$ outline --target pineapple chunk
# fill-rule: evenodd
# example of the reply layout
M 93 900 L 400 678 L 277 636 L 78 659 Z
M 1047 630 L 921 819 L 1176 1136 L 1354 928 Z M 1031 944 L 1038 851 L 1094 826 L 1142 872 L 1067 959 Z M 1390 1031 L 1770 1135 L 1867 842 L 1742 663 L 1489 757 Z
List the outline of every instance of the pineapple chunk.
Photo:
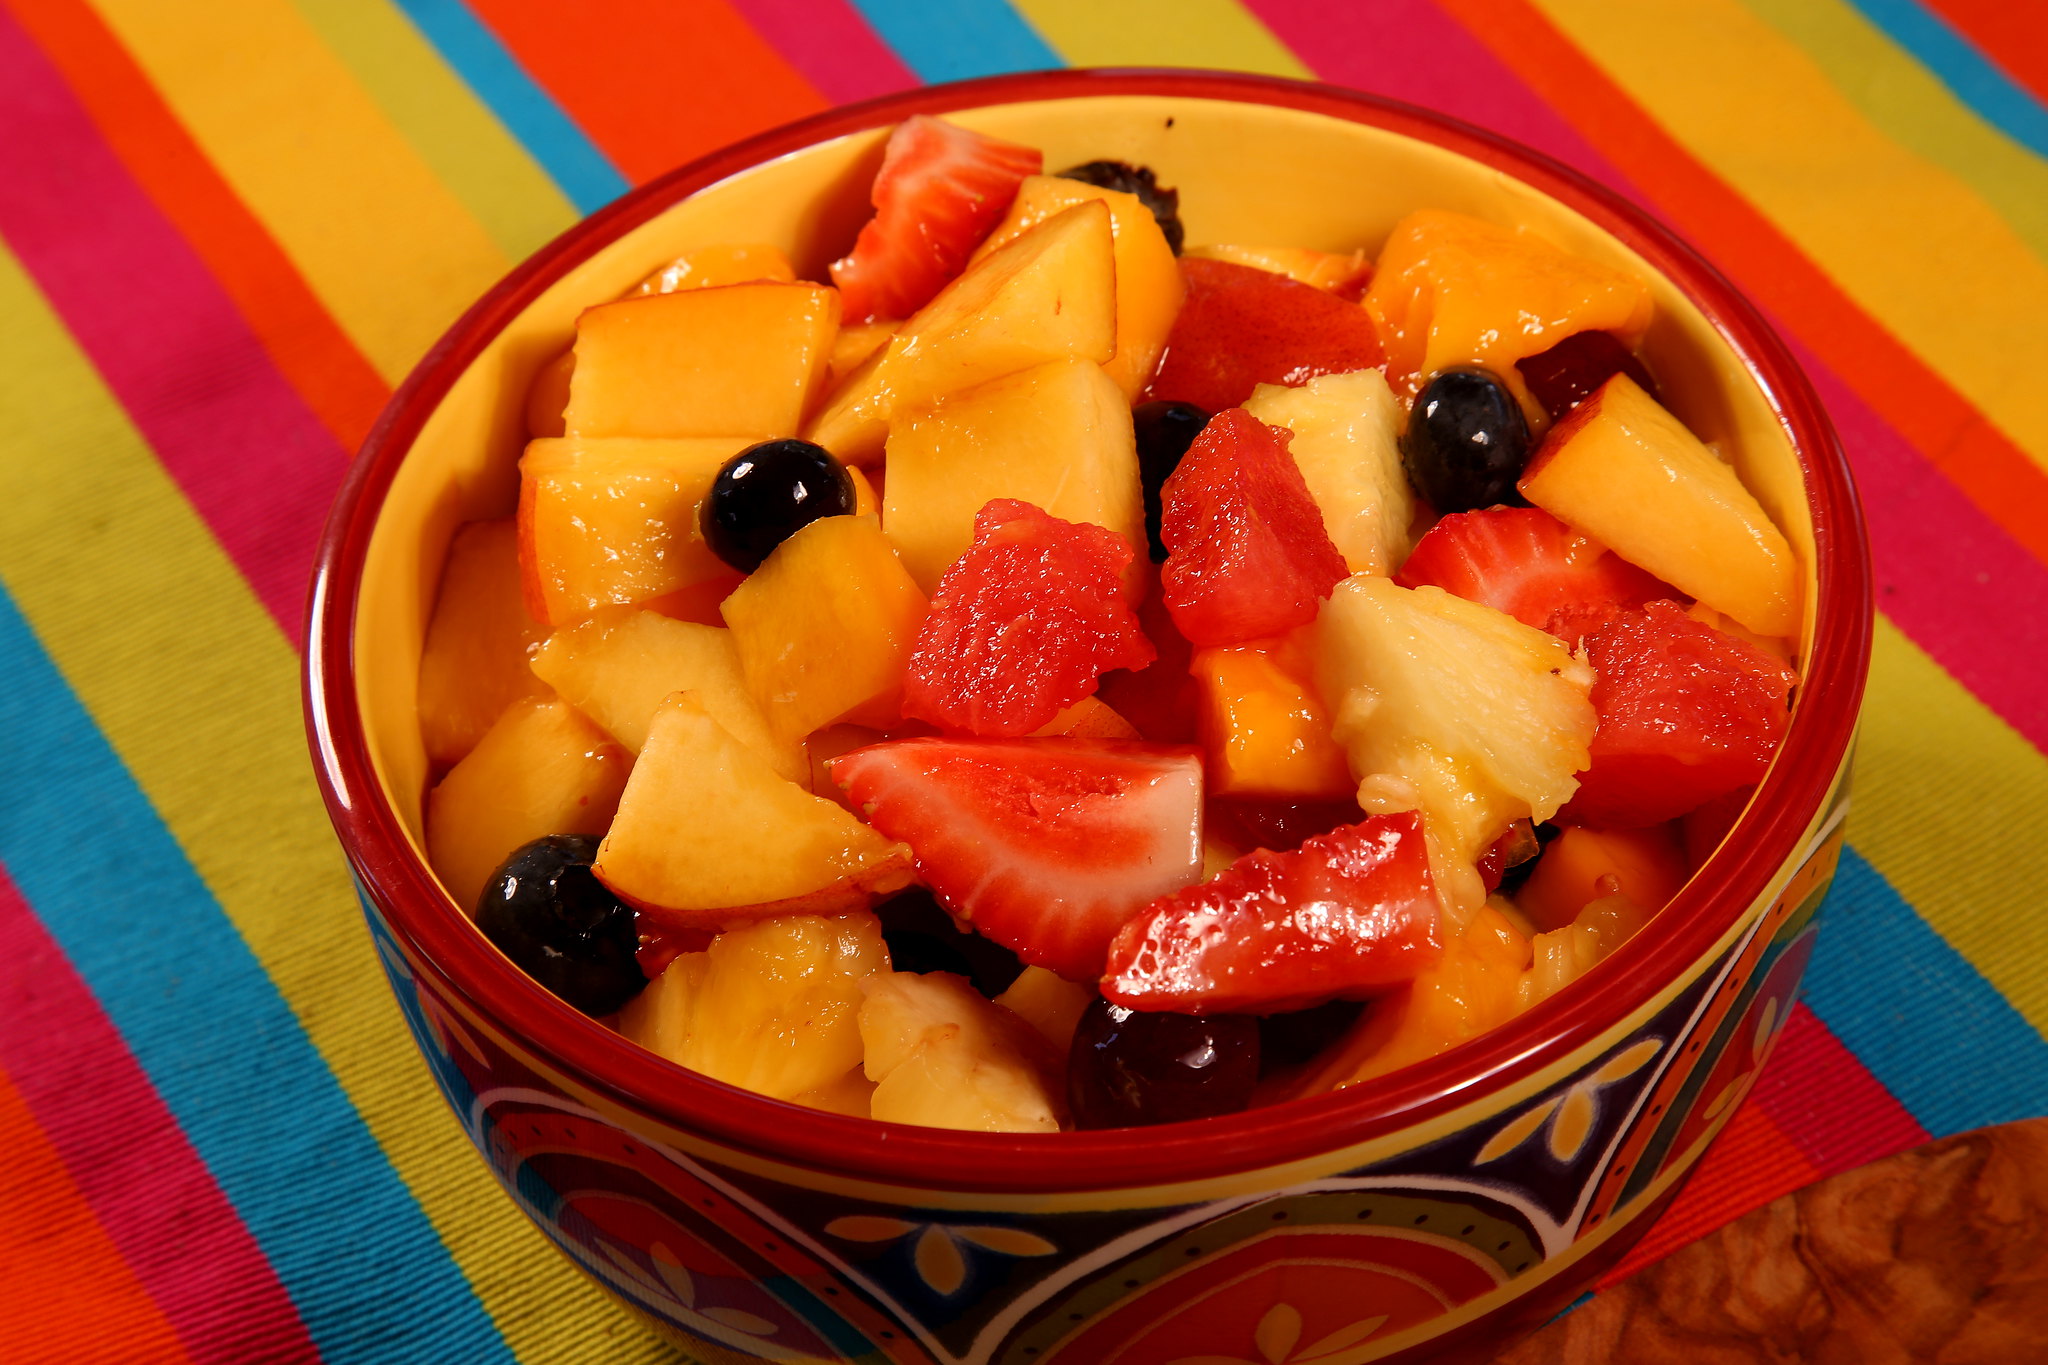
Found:
M 1625 374 L 1616 374 L 1557 425 L 1531 461 L 1517 486 L 1526 498 L 1570 526 L 1763 637 L 1797 636 L 1801 597 L 1797 561 L 1787 541 L 1734 470 Z
M 1557 639 L 1492 608 L 1429 587 L 1407 590 L 1384 578 L 1359 573 L 1339 584 L 1314 624 L 1320 691 L 1334 709 L 1333 734 L 1347 748 L 1361 806 L 1377 813 L 1418 808 L 1423 813 L 1440 894 L 1456 919 L 1470 914 L 1485 898 L 1473 862 L 1518 817 L 1545 822 L 1577 789 L 1576 773 L 1587 768 L 1596 719 L 1589 697 L 1594 674 Z
M 1613 895 L 1587 904 L 1570 923 L 1555 930 L 1538 934 L 1531 942 L 1532 960 L 1519 985 L 1519 1004 L 1524 1009 L 1546 998 L 1571 983 L 1612 952 L 1648 922 L 1651 914 L 1624 895 Z
M 1321 376 L 1300 387 L 1261 384 L 1244 406 L 1255 418 L 1294 433 L 1288 447 L 1322 516 L 1325 529 L 1352 572 L 1392 576 L 1413 547 L 1409 532 L 1416 508 L 1397 445 L 1404 418 L 1402 407 L 1379 370 Z
M 809 768 L 795 745 L 775 743 L 761 712 L 746 689 L 737 654 L 727 629 L 675 620 L 654 611 L 607 610 L 588 622 L 556 632 L 534 656 L 530 670 L 635 754 L 645 746 L 650 721 L 662 701 L 677 690 L 694 692 L 708 713 L 725 731 L 757 751 L 784 779 L 803 781 Z
M 838 917 L 796 916 L 768 920 L 720 934 L 704 952 L 681 954 L 620 1013 L 619 1026 L 623 1035 L 669 1060 L 718 1080 L 775 1098 L 796 1099 L 843 1112 L 860 1089 L 851 1078 L 862 1062 L 861 979 L 889 966 L 878 920 L 864 911 Z
M 1063 1059 L 1068 1053 L 1080 1018 L 1097 994 L 1091 987 L 1069 981 L 1044 968 L 1027 965 L 1008 989 L 995 998 L 995 1003 L 1012 1012 L 1036 1029 Z
M 495 869 L 521 845 L 548 834 L 602 834 L 611 822 L 634 759 L 563 700 L 547 697 L 516 701 L 428 795 L 426 816 L 428 861 L 456 903 L 470 913 Z
M 528 614 L 522 600 L 514 523 L 509 519 L 466 524 L 454 536 L 425 638 L 420 667 L 418 703 L 423 741 L 430 760 L 450 765 L 463 758 L 512 702 L 547 692 L 528 666 L 529 651 L 545 637 L 545 630 Z
M 1058 1132 L 1063 1107 L 1058 1100 L 1061 1068 L 1047 1041 L 1028 1023 L 979 995 L 965 980 L 953 974 L 881 972 L 860 983 L 866 998 L 858 1014 L 865 1073 L 878 1084 L 870 1105 L 874 1119 L 923 1126 L 993 1132 Z
M 1146 558 L 1143 499 L 1130 408 L 1123 394 L 1098 365 L 1085 361 L 1062 361 L 1035 367 L 964 390 L 928 408 L 899 409 L 889 428 L 883 528 L 919 587 L 930 595 L 944 571 L 971 546 L 975 515 L 992 498 L 1013 498 L 1032 503 L 1056 518 L 1105 526 L 1131 541 L 1136 561 Z
M 848 377 L 805 428 L 804 436 L 850 464 L 871 464 L 883 454 L 891 416 L 900 407 L 921 406 L 947 394 L 1039 364 L 1066 358 L 1107 362 L 1116 351 L 1116 303 L 1112 216 L 1106 204 L 1094 200 L 1062 212 L 1008 245 L 973 263 Z
M 593 869 L 600 880 L 659 926 L 683 929 L 722 928 L 773 915 L 838 913 L 865 908 L 875 896 L 899 889 L 910 881 L 908 847 L 884 839 L 840 806 L 779 775 L 758 752 L 734 738 L 716 722 L 695 693 L 671 695 L 658 709 Z

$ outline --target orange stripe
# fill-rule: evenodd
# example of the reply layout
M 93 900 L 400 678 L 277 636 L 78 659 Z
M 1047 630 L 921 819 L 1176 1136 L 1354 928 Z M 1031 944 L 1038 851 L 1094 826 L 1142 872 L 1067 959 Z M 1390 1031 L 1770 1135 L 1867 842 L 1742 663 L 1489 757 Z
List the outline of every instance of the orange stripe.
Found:
M 471 5 L 623 173 L 637 183 L 730 142 L 827 107 L 828 101 L 724 0 L 700 0 L 680 5 L 668 0 L 615 0 L 596 23 L 580 7 L 555 0 L 474 0 Z
M 0 1150 L 7 1153 L 0 1174 L 0 1284 L 6 1285 L 6 1311 L 0 1313 L 0 1357 L 14 1365 L 32 1365 L 104 1358 L 138 1362 L 190 1362 L 168 1321 L 125 1263 L 10 1079 L 0 1072 Z
M 12 10 L 60 72 L 131 176 L 196 252 L 292 386 L 344 448 L 354 450 L 391 394 L 388 386 L 324 308 L 292 263 L 224 180 L 116 38 L 82 0 L 13 0 Z
M 2042 561 L 2048 562 L 2048 476 L 1973 406 L 1918 360 L 1752 207 L 1688 152 L 1525 0 L 1436 0 L 1504 63 L 1567 120 L 1684 231 L 1702 243 L 1749 294 L 1786 324 L 1995 523 Z M 1901 262 L 1901 269 L 1923 268 L 1926 263 Z

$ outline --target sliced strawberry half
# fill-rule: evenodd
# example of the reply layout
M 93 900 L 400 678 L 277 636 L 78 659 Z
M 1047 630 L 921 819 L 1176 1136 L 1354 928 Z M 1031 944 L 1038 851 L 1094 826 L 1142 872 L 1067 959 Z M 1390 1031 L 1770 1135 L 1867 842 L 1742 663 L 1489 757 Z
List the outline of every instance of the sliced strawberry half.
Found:
M 1125 925 L 1111 946 L 1101 992 L 1111 1003 L 1134 1009 L 1183 1013 L 1277 1013 L 1303 1009 L 1338 997 L 1362 995 L 1407 981 L 1436 961 L 1441 951 L 1440 915 L 1418 813 L 1378 815 L 1307 840 L 1295 852 L 1252 852 L 1207 882 L 1165 898 Z
M 1239 407 L 1212 417 L 1162 488 L 1162 537 L 1169 553 L 1161 572 L 1164 603 L 1181 633 L 1196 646 L 1219 646 L 1283 634 L 1314 619 L 1320 601 L 1349 573 L 1345 561 L 1327 535 L 1321 515 L 1287 447 L 1291 432 L 1264 424 Z
M 1095 692 L 1102 674 L 1110 669 L 1143 669 L 1157 654 L 1125 598 L 1121 579 L 1135 552 L 1127 539 L 1103 527 L 1057 519 L 1030 503 L 996 498 L 977 513 L 972 547 L 944 573 L 914 644 L 904 687 L 903 714 L 950 730 L 991 737 L 1025 737 L 1050 722 L 1060 711 Z
M 1080 983 L 1099 977 L 1110 941 L 1128 918 L 1156 899 L 1194 882 L 1201 872 L 1201 764 L 1195 752 L 1114 741 L 912 739 L 873 745 L 831 761 L 831 775 L 876 829 L 911 846 L 918 877 L 953 915 L 1033 964 Z
M 1420 540 L 1393 580 L 1403 587 L 1436 586 L 1462 598 L 1492 606 L 1535 628 L 1544 629 L 1557 613 L 1608 606 L 1637 607 L 1649 601 L 1679 597 L 1677 590 L 1536 507 L 1498 507 L 1443 516 Z
M 1592 766 L 1580 774 L 1578 791 L 1556 817 L 1561 823 L 1634 828 L 1673 819 L 1762 778 L 1789 719 L 1788 695 L 1798 676 L 1774 655 L 1694 619 L 1672 602 L 1656 601 L 1637 611 L 1610 606 L 1560 615 L 1551 622 L 1551 632 L 1583 649 L 1597 676 L 1590 697 L 1599 721 L 1590 749 Z
M 1039 150 L 997 140 L 925 115 L 915 115 L 898 126 L 891 135 L 870 196 L 877 213 L 861 230 L 851 253 L 830 265 L 831 276 L 842 295 L 843 315 L 848 323 L 909 317 L 963 269 L 973 251 L 1007 212 L 1022 179 L 1043 169 Z
M 1226 261 L 1186 257 L 1179 262 L 1187 293 L 1169 336 L 1161 365 L 1148 390 L 1151 398 L 1190 402 L 1210 413 L 1244 404 L 1259 383 L 1301 385 L 1318 376 L 1378 367 L 1384 360 L 1383 348 L 1369 315 L 1360 307 L 1319 288 L 1270 271 Z

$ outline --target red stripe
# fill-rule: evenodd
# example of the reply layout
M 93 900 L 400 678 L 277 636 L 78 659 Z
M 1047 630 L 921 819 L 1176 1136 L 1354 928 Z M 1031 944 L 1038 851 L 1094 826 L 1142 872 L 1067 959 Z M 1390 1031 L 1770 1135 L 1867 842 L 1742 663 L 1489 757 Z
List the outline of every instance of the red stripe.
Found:
M 735 6 L 757 33 L 831 103 L 849 103 L 919 86 L 919 79 L 876 34 L 860 13 L 844 0 L 734 0 Z
M 78 0 L 15 1 L 15 17 L 43 48 L 132 176 L 197 252 L 283 372 L 335 438 L 351 450 L 363 438 L 391 390 L 329 314 L 291 262 L 219 174 L 100 18 Z
M 2048 102 L 2048 13 L 2037 0 L 1920 0 L 1973 43 L 1989 59 L 2039 99 Z
M 120 1037 L 13 882 L 0 870 L 0 1061 L 106 1234 L 197 1361 L 318 1361 L 319 1357 L 267 1258 L 218 1188 Z M 10 1293 L 7 1320 L 21 1305 Z M 6 1164 L 17 1160 L 11 1141 Z
M 1753 1102 L 1804 1154 L 1823 1178 L 1925 1143 L 1931 1136 L 1809 1008 L 1797 1004 L 1753 1093 Z
M 0 235 L 14 251 L 279 626 L 296 642 L 311 551 L 346 462 L 345 451 L 283 377 L 206 267 L 127 175 L 50 63 L 8 15 L 0 12 L 0 117 L 12 130 L 0 143 Z
M 582 7 L 553 0 L 472 0 L 471 6 L 623 173 L 638 183 L 741 138 L 827 107 L 826 98 L 765 42 L 725 0 L 674 4 L 666 0 L 613 0 L 598 22 Z

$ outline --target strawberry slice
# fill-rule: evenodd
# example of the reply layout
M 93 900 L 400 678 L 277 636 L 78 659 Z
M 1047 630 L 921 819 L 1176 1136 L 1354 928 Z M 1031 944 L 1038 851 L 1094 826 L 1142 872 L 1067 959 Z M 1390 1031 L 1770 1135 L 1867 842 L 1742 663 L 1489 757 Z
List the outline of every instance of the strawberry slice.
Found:
M 1434 963 L 1441 951 L 1440 911 L 1430 874 L 1420 815 L 1405 813 L 1375 816 L 1307 840 L 1294 852 L 1253 851 L 1204 884 L 1168 896 L 1126 924 L 1111 945 L 1101 988 L 1105 1000 L 1133 1009 L 1198 1014 L 1287 1012 L 1400 984 Z
M 905 318 L 934 297 L 966 264 L 971 254 L 1007 212 L 1021 180 L 1043 169 L 1040 151 L 997 140 L 925 115 L 914 115 L 893 130 L 870 195 L 877 214 L 861 229 L 851 254 L 831 264 L 831 277 L 842 293 L 843 316 L 848 323 Z
M 1228 645 L 1285 633 L 1314 619 L 1319 602 L 1349 573 L 1346 563 L 1327 535 L 1320 512 L 1287 448 L 1291 432 L 1262 423 L 1242 409 L 1229 409 L 1211 419 L 1162 488 L 1162 537 L 1169 553 L 1161 572 L 1164 602 L 1179 631 L 1196 646 Z
M 1034 733 L 1067 707 L 1096 692 L 1101 674 L 1112 669 L 1142 669 L 1157 655 L 1122 592 L 1122 573 L 1134 558 L 1131 543 L 1107 528 L 1055 518 L 1032 504 L 1012 499 L 994 499 L 976 514 L 973 545 L 941 578 L 913 647 L 904 688 L 903 714 L 950 730 L 985 736 L 1020 737 Z
M 1222 260 L 1183 257 L 1179 265 L 1186 285 L 1185 299 L 1169 334 L 1166 351 L 1147 396 L 1154 399 L 1189 402 L 1211 413 L 1243 404 L 1260 382 L 1299 386 L 1318 376 L 1374 368 L 1384 363 L 1384 352 L 1370 316 L 1360 307 L 1312 285 L 1266 270 Z
M 877 830 L 911 845 L 917 875 L 951 914 L 1032 964 L 1079 982 L 1092 982 L 1100 975 L 1108 945 L 1125 920 L 1157 898 L 1194 882 L 1201 872 L 1201 764 L 1194 752 L 1113 741 L 1048 739 L 972 741 L 920 738 L 874 744 L 831 761 L 830 773 Z
M 1199 688 L 1189 670 L 1194 649 L 1176 627 L 1160 596 L 1157 566 L 1141 560 L 1137 569 L 1144 586 L 1136 613 L 1140 625 L 1158 657 L 1139 670 L 1111 670 L 1100 680 L 1099 695 L 1151 742 L 1165 744 L 1194 744 L 1197 739 Z
M 1562 823 L 1624 828 L 1651 825 L 1680 816 L 1761 778 L 1786 727 L 1795 673 L 1766 651 L 1696 620 L 1672 602 L 1656 601 L 1637 611 L 1613 606 L 1559 614 L 1549 628 L 1584 651 L 1597 676 L 1590 696 L 1599 724 L 1590 746 L 1591 766 L 1579 775 L 1579 789 L 1556 818 Z
M 1462 598 L 1496 608 L 1535 628 L 1544 629 L 1557 613 L 1605 606 L 1636 607 L 1650 601 L 1679 597 L 1675 589 L 1537 507 L 1498 507 L 1443 516 L 1419 542 L 1393 580 L 1402 587 L 1436 586 Z

